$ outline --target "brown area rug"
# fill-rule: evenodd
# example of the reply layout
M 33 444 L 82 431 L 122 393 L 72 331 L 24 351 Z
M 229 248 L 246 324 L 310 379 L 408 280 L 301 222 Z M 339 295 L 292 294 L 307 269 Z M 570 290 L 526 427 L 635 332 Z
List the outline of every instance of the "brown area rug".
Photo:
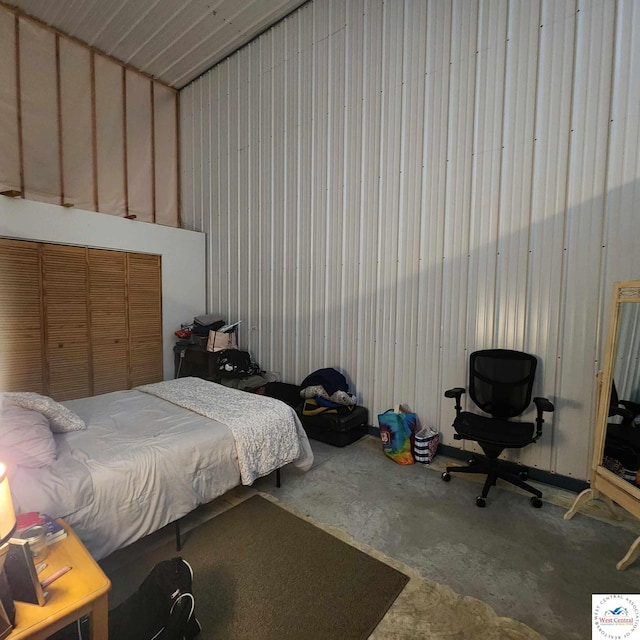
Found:
M 409 580 L 406 575 L 260 496 L 254 496 L 185 534 L 181 554 L 192 565 L 194 572 L 193 588 L 197 616 L 203 629 L 200 639 L 248 640 L 314 639 L 331 640 L 367 639 Z M 152 553 L 157 560 L 177 555 L 174 546 L 168 544 Z M 114 580 L 135 578 L 125 575 L 129 568 L 125 567 L 112 576 Z

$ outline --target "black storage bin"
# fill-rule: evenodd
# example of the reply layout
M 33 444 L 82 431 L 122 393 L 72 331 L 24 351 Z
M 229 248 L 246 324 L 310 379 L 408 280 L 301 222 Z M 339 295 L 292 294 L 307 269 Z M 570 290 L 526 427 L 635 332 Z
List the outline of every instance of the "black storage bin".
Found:
M 339 447 L 343 447 L 356 441 L 367 433 L 368 425 L 368 410 L 361 406 L 355 406 L 352 411 L 344 414 L 330 413 L 326 412 L 315 416 L 306 416 L 299 410 L 299 416 L 308 437 Z

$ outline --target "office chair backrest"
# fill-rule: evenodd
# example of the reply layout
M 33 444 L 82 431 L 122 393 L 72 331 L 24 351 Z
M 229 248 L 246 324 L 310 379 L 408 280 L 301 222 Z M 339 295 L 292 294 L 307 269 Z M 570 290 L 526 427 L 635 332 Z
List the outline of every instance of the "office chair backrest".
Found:
M 469 394 L 474 403 L 485 412 L 495 417 L 506 418 L 517 416 L 524 412 L 530 404 L 537 362 L 536 357 L 523 352 L 499 349 L 477 351 L 470 355 L 470 371 Z

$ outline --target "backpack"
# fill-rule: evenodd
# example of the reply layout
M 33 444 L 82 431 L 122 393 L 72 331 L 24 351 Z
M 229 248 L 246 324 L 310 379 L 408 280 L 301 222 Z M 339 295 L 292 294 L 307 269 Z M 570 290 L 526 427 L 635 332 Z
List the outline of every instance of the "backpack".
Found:
M 156 564 L 141 584 L 135 593 L 109 612 L 109 640 L 191 640 L 200 633 L 201 628 L 194 611 L 194 598 L 192 592 L 192 581 L 193 573 L 190 565 L 180 556 Z

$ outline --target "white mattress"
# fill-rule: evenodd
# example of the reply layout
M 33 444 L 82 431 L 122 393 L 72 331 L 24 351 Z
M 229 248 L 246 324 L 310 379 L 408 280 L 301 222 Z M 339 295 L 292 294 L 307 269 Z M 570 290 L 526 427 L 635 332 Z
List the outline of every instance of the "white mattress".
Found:
M 12 491 L 17 512 L 40 511 L 55 517 L 65 517 L 95 558 L 99 559 L 185 515 L 199 505 L 208 502 L 241 482 L 233 434 L 225 425 L 140 391 L 130 390 L 65 402 L 66 406 L 79 415 L 87 424 L 86 430 L 54 435 L 59 449 L 57 460 L 47 468 L 19 470 L 12 479 Z M 302 468 L 308 468 L 313 460 L 310 448 L 305 448 Z

